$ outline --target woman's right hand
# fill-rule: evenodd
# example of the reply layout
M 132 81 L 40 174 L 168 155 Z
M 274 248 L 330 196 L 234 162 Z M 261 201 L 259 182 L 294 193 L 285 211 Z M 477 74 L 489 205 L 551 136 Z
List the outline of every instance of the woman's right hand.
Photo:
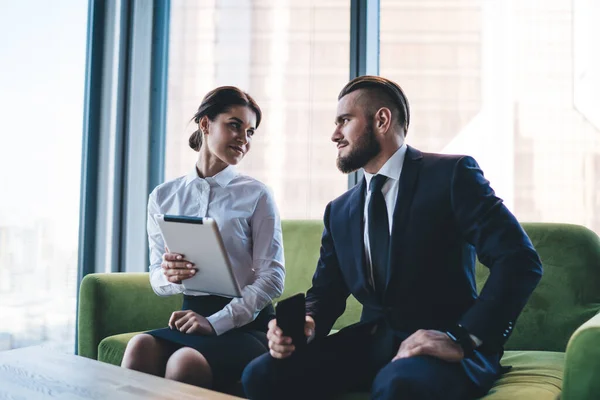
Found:
M 179 284 L 184 280 L 190 278 L 195 275 L 196 271 L 194 264 L 184 259 L 183 255 L 175 253 L 170 253 L 167 249 L 163 256 L 163 261 L 161 265 L 164 274 L 169 282 Z

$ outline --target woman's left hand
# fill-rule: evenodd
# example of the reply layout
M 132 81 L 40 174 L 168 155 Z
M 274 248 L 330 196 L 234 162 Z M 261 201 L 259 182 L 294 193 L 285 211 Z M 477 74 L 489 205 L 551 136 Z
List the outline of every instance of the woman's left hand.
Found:
M 173 312 L 169 320 L 169 328 L 178 330 L 183 333 L 189 334 L 210 335 L 214 335 L 215 333 L 213 328 L 206 318 L 190 310 L 182 310 Z

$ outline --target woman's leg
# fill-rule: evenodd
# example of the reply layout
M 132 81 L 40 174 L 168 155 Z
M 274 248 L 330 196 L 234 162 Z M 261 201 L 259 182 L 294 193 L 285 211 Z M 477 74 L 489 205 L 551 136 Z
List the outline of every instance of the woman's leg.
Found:
M 163 377 L 165 372 L 165 366 L 170 355 L 173 354 L 174 348 L 167 343 L 158 339 L 151 335 L 147 334 L 140 334 L 133 337 L 128 343 L 121 365 L 122 367 L 139 371 Z
M 186 346 L 174 352 L 168 360 L 165 374 L 166 378 L 216 390 L 228 392 L 236 389 L 236 382 L 239 382 L 244 367 L 253 359 L 267 352 L 266 341 L 266 335 L 261 332 L 234 330 L 218 336 L 199 337 L 195 347 Z
M 198 351 L 189 347 L 184 347 L 172 353 L 167 362 L 166 367 L 165 378 L 174 380 L 194 385 L 208 388 L 212 387 L 213 377 L 212 370 L 205 357 Z

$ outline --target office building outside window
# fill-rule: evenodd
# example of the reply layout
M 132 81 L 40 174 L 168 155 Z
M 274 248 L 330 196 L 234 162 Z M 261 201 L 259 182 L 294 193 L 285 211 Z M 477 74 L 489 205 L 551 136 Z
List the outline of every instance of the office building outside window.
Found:
M 41 0 L 3 1 L 0 24 L 0 108 L 2 115 L 0 158 L 0 278 L 0 351 L 32 345 L 41 345 L 72 353 L 74 349 L 76 306 L 79 201 L 87 21 L 87 2 L 76 0 L 45 1 Z
M 595 40 L 600 33 L 597 22 L 600 10 L 597 2 L 589 0 L 449 0 L 439 1 L 381 0 L 380 74 L 396 81 L 404 88 L 411 103 L 412 112 L 408 143 L 424 151 L 474 155 L 497 193 L 521 221 L 577 223 L 600 233 L 600 109 L 598 103 L 600 51 Z
M 349 78 L 350 0 L 319 1 L 267 0 L 196 1 L 172 0 L 171 7 L 169 54 L 167 132 L 167 146 L 165 176 L 167 180 L 186 174 L 194 165 L 197 154 L 187 146 L 188 137 L 198 127 L 190 121 L 205 94 L 216 86 L 227 85 L 238 86 L 255 98 L 263 112 L 263 120 L 253 139 L 252 149 L 239 166 L 239 171 L 262 181 L 273 190 L 282 218 L 291 219 L 321 219 L 327 203 L 347 190 L 348 177 L 337 170 L 335 162 L 337 151 L 330 139 L 333 132 L 338 93 Z

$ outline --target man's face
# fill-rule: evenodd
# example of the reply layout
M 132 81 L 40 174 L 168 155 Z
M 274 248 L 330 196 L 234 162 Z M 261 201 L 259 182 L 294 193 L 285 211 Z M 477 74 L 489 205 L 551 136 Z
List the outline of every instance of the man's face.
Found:
M 363 167 L 380 152 L 381 147 L 375 136 L 373 128 L 373 116 L 367 116 L 367 112 L 359 100 L 361 93 L 359 89 L 343 97 L 338 103 L 336 122 L 336 128 L 331 138 L 337 145 L 338 150 L 337 165 L 338 169 L 344 173 L 349 173 Z

